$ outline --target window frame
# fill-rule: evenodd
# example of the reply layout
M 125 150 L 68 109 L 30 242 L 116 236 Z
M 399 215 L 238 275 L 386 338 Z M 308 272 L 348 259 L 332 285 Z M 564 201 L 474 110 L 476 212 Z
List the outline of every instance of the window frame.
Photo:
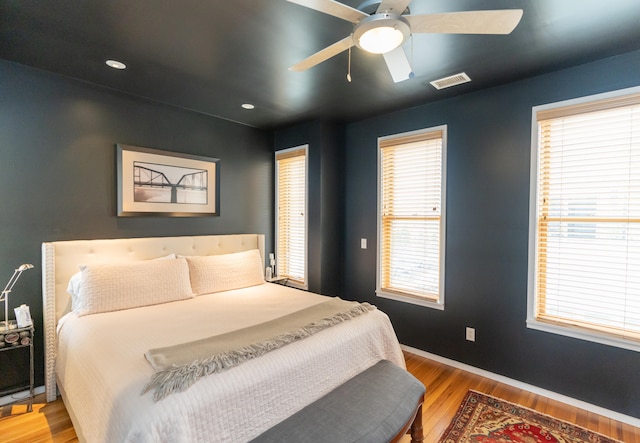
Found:
M 280 177 L 279 170 L 279 161 L 284 155 L 285 159 L 290 154 L 300 151 L 305 153 L 300 156 L 304 156 L 305 170 L 305 188 L 304 192 L 305 196 L 304 245 L 304 280 L 300 281 L 296 279 L 288 277 L 286 285 L 300 289 L 308 290 L 308 233 L 309 219 L 308 215 L 309 203 L 308 193 L 309 187 L 309 145 L 306 144 L 285 149 L 279 150 L 274 152 L 275 176 L 275 194 L 274 202 L 275 206 L 274 210 L 275 218 L 274 222 L 275 234 L 275 242 L 274 247 L 276 254 L 276 272 L 281 276 L 278 268 L 280 261 L 277 253 L 278 249 L 279 239 L 279 181 Z
M 376 280 L 376 296 L 444 311 L 445 305 L 445 278 L 446 234 L 446 196 L 447 146 L 447 124 L 386 136 L 378 137 L 377 148 L 377 227 Z M 402 143 L 401 139 L 434 133 L 439 131 L 442 135 L 441 156 L 441 177 L 440 192 L 441 204 L 439 230 L 439 248 L 438 299 L 434 300 L 429 298 L 407 293 L 383 290 L 382 285 L 382 259 L 383 255 L 382 242 L 382 231 L 383 227 L 382 218 L 382 152 L 383 148 L 381 145 L 391 140 L 397 139 Z
M 545 113 L 563 112 L 563 108 L 570 108 L 575 109 L 574 115 L 590 110 L 599 103 L 604 103 L 603 108 L 607 106 L 611 108 L 624 106 L 625 96 L 640 94 L 640 87 L 629 88 L 536 106 L 532 107 L 531 134 L 530 194 L 529 209 L 528 275 L 527 290 L 527 315 L 526 322 L 527 328 L 626 349 L 640 352 L 640 341 L 633 340 L 607 333 L 603 330 L 583 327 L 579 325 L 571 325 L 568 321 L 564 323 L 552 323 L 541 320 L 536 317 L 538 269 L 537 237 L 539 215 L 538 208 L 538 200 L 539 142 L 538 114 Z M 603 324 L 602 329 L 606 329 Z

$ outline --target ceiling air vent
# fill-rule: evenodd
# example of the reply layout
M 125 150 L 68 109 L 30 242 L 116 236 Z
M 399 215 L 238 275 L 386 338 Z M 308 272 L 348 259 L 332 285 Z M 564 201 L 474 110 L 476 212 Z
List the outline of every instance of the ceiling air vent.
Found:
M 471 80 L 466 73 L 462 72 L 463 73 L 456 74 L 430 82 L 430 84 L 439 90 L 450 87 L 465 83 L 472 81 Z

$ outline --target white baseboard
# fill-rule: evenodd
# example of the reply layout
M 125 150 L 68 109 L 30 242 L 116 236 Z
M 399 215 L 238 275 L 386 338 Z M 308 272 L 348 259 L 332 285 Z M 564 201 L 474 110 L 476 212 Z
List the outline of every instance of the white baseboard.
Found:
M 16 392 L 12 394 L 0 397 L 0 406 L 2 406 L 22 401 L 26 399 L 29 394 L 28 388 L 27 390 Z M 41 394 L 45 392 L 45 386 L 40 386 L 35 388 L 34 389 L 34 395 Z
M 415 348 L 401 344 L 402 349 L 406 351 L 437 362 L 500 382 L 516 388 L 521 389 L 591 412 L 595 413 L 602 416 L 640 428 L 640 419 L 610 410 L 542 388 L 522 382 L 478 368 L 453 360 Z

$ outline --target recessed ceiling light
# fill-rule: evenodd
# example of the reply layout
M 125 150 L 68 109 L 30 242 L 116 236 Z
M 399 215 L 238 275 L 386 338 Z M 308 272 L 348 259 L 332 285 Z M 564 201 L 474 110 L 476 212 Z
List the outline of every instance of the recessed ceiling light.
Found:
M 240 106 L 243 108 L 249 110 L 251 110 L 255 108 L 255 105 L 249 103 L 245 103 Z
M 126 65 L 123 63 L 119 61 L 113 60 L 106 60 L 106 62 L 105 62 L 108 66 L 112 68 L 121 70 L 126 69 Z

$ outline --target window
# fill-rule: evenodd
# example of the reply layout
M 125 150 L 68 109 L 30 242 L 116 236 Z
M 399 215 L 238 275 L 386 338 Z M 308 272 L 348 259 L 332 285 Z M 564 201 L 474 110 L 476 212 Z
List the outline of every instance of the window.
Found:
M 307 268 L 306 264 L 307 250 L 307 180 L 307 145 L 276 152 L 276 267 L 278 276 L 287 277 L 292 286 L 307 288 Z
M 533 117 L 532 176 L 528 325 L 533 328 L 640 351 L 640 87 L 634 89 L 534 108 Z
M 445 190 L 446 126 L 414 132 L 379 139 L 378 261 L 377 292 L 380 296 L 437 308 L 444 309 L 444 262 Z

